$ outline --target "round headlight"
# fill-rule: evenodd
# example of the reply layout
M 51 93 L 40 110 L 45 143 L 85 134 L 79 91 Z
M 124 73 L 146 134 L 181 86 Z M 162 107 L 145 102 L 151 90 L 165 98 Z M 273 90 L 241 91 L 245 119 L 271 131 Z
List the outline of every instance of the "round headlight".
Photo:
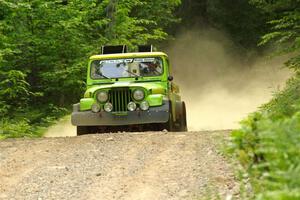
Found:
M 101 91 L 97 93 L 97 100 L 102 103 L 104 103 L 108 101 L 108 93 L 105 91 Z
M 100 105 L 95 103 L 94 105 L 93 103 L 91 110 L 92 108 L 92 112 L 96 113 L 100 111 L 101 109 Z
M 107 112 L 112 112 L 113 108 L 113 105 L 110 103 L 106 103 L 104 106 L 104 110 Z
M 144 101 L 140 103 L 140 106 L 141 110 L 145 111 L 149 109 L 149 103 L 146 101 Z
M 144 99 L 145 95 L 143 90 L 137 89 L 139 90 L 135 90 L 133 93 L 133 97 L 136 101 L 140 101 Z
M 127 107 L 128 107 L 128 110 L 131 111 L 135 111 L 137 107 L 137 106 L 134 102 L 130 102 Z

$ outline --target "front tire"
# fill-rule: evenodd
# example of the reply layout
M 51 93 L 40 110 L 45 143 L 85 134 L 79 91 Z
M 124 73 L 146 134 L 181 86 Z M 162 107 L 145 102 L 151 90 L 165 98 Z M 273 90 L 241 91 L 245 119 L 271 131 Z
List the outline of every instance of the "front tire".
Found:
M 185 102 L 182 102 L 182 113 L 180 117 L 180 126 L 179 131 L 182 132 L 187 132 L 188 130 L 187 125 L 186 110 Z
M 167 122 L 163 124 L 163 129 L 165 129 L 169 132 L 176 131 L 175 127 L 175 123 L 173 121 L 173 115 L 171 102 L 170 101 L 169 114 L 169 118 Z
M 91 131 L 90 132 L 90 127 L 86 126 L 77 126 L 77 136 L 85 135 L 90 133 Z

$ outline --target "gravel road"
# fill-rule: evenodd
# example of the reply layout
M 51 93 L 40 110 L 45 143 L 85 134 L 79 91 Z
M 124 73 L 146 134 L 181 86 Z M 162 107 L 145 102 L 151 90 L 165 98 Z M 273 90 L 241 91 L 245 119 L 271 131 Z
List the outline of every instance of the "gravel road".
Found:
M 0 199 L 32 199 L 36 200 L 51 199 L 91 199 L 104 200 L 109 199 L 140 200 L 195 199 L 213 199 L 218 196 L 222 199 L 238 196 L 238 184 L 233 175 L 231 166 L 222 155 L 218 149 L 219 143 L 228 138 L 228 131 L 211 132 L 166 133 L 162 132 L 104 134 L 98 135 L 90 135 L 78 137 L 45 138 L 37 139 L 12 139 L 0 141 Z

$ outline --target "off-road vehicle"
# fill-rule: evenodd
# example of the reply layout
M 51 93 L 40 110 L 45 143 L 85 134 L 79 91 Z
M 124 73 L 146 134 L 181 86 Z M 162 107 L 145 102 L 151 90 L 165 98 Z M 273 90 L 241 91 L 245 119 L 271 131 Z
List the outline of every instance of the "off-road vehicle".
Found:
M 172 70 L 167 55 L 162 52 L 152 52 L 152 46 L 140 46 L 138 52 L 127 53 L 127 48 L 124 44 L 123 46 L 104 46 L 100 55 L 91 56 L 89 61 L 87 75 L 87 89 L 80 103 L 73 105 L 72 124 L 77 126 L 77 135 L 106 132 L 158 130 L 179 131 L 187 131 L 186 112 L 185 104 L 179 95 L 179 88 L 173 81 Z

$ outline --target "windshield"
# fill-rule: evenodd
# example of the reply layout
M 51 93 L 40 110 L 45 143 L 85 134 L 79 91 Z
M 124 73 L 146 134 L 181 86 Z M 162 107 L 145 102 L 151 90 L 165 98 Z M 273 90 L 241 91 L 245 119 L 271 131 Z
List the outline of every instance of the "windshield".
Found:
M 140 77 L 152 77 L 159 76 L 163 74 L 163 66 L 161 58 L 157 57 L 158 58 L 132 58 L 122 59 L 100 60 L 94 60 L 91 64 L 91 79 L 104 79 L 117 78 Z

